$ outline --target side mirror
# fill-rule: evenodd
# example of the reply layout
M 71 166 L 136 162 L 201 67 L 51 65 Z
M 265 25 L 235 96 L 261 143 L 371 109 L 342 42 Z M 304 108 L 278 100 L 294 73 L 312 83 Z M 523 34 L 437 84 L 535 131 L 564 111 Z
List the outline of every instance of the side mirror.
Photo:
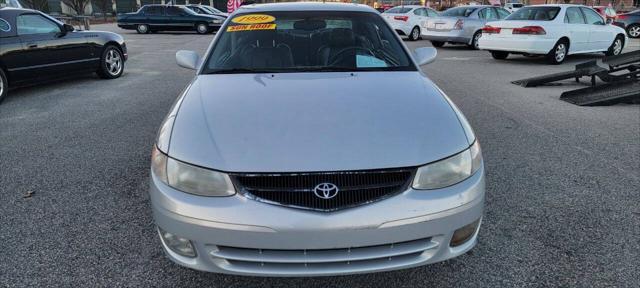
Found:
M 613 19 L 611 18 L 607 18 L 606 20 L 606 24 L 612 24 L 613 23 Z
M 437 51 L 435 48 L 429 47 L 421 47 L 423 48 L 418 48 L 414 50 L 416 60 L 420 66 L 425 65 L 431 63 L 435 61 L 437 55 Z
M 197 70 L 200 63 L 200 58 L 199 56 L 196 52 L 192 51 L 184 50 L 180 50 L 176 52 L 176 58 L 177 64 L 181 67 L 194 70 Z
M 63 33 L 71 32 L 75 31 L 75 28 L 71 25 L 67 24 L 63 24 Z

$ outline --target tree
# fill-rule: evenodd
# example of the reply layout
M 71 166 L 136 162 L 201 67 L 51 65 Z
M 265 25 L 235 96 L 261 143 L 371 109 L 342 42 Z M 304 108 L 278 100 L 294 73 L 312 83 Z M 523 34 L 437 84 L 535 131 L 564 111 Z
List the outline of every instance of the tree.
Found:
M 99 7 L 104 19 L 106 20 L 107 18 L 107 12 L 108 14 L 111 10 L 112 4 L 112 0 L 93 0 L 94 3 Z
M 90 0 L 62 0 L 62 2 L 73 10 L 76 14 L 80 16 L 84 15 L 85 11 L 86 8 L 89 3 Z
M 25 6 L 26 6 L 32 9 L 46 12 L 48 7 L 48 0 L 22 0 L 21 2 L 25 4 Z

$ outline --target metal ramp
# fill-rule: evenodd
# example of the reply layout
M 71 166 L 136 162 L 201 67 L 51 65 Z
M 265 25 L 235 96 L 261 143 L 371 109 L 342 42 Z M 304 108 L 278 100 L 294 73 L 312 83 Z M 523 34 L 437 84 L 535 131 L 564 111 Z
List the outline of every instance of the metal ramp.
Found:
M 595 60 L 583 63 L 582 63 L 575 66 L 575 70 L 550 74 L 546 75 L 529 78 L 513 81 L 511 83 L 525 87 L 534 87 L 539 86 L 553 82 L 570 79 L 575 79 L 578 83 L 580 78 L 586 76 L 594 77 L 595 75 L 606 73 L 608 69 L 600 67 Z M 592 82 L 594 79 L 592 77 Z
M 609 56 L 602 59 L 602 62 L 610 67 L 610 69 L 615 69 L 613 68 L 619 67 L 623 65 L 632 64 L 636 62 L 640 62 L 640 50 L 630 52 L 626 53 L 615 56 Z
M 620 103 L 631 103 L 640 104 L 640 82 L 636 79 L 629 79 L 626 80 L 610 83 L 563 92 L 560 97 L 561 100 L 580 106 L 599 106 L 610 105 Z
M 591 77 L 591 87 L 582 88 L 564 92 L 559 99 L 570 103 L 582 106 L 610 105 L 618 103 L 633 103 L 640 104 L 640 50 L 614 56 L 602 58 L 602 63 L 608 66 L 608 68 L 604 68 L 598 65 L 595 60 L 576 65 L 575 70 L 557 73 L 513 81 L 512 83 L 518 85 L 525 87 L 534 87 L 548 84 L 554 82 L 574 78 L 578 83 L 581 77 Z M 596 77 L 605 83 L 597 84 Z

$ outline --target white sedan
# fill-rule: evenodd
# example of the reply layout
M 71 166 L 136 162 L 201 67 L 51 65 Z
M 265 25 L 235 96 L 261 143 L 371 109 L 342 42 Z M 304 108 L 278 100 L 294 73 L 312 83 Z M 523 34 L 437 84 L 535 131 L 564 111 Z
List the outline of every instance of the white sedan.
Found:
M 562 5 L 539 5 L 524 7 L 502 21 L 489 22 L 483 29 L 483 35 L 479 40 L 479 49 L 489 50 L 495 59 L 506 59 L 509 54 L 540 55 L 545 55 L 550 63 L 559 64 L 564 61 L 567 55 L 582 53 L 603 52 L 607 55 L 617 55 L 621 53 L 627 40 L 625 32 L 622 28 L 609 24 L 593 9 L 579 5 L 560 4 Z
M 421 34 L 420 23 L 422 23 L 429 18 L 434 18 L 440 16 L 435 10 L 423 6 L 413 5 L 405 5 L 403 6 L 398 6 L 390 9 L 381 14 L 383 17 L 399 35 L 408 36 L 409 40 L 414 41 L 418 40 Z

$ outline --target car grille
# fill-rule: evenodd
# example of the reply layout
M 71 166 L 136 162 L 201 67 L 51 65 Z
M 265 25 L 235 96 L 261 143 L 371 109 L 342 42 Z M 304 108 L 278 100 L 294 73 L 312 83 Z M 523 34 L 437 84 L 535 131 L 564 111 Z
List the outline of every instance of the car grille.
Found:
M 429 238 L 410 241 L 372 246 L 350 248 L 303 250 L 252 249 L 223 246 L 209 246 L 209 255 L 215 259 L 224 259 L 228 264 L 222 265 L 226 270 L 244 273 L 278 275 L 314 275 L 348 273 L 354 273 L 403 267 L 423 262 L 431 258 L 436 251 L 439 243 Z
M 322 211 L 333 211 L 361 205 L 389 197 L 406 190 L 414 174 L 414 169 L 391 169 L 383 170 L 306 173 L 262 174 L 240 174 L 232 175 L 236 186 L 244 195 L 255 200 L 267 203 L 303 209 L 308 209 Z M 337 194 L 323 198 L 317 195 L 325 196 L 314 188 L 323 183 L 334 185 L 338 190 Z

